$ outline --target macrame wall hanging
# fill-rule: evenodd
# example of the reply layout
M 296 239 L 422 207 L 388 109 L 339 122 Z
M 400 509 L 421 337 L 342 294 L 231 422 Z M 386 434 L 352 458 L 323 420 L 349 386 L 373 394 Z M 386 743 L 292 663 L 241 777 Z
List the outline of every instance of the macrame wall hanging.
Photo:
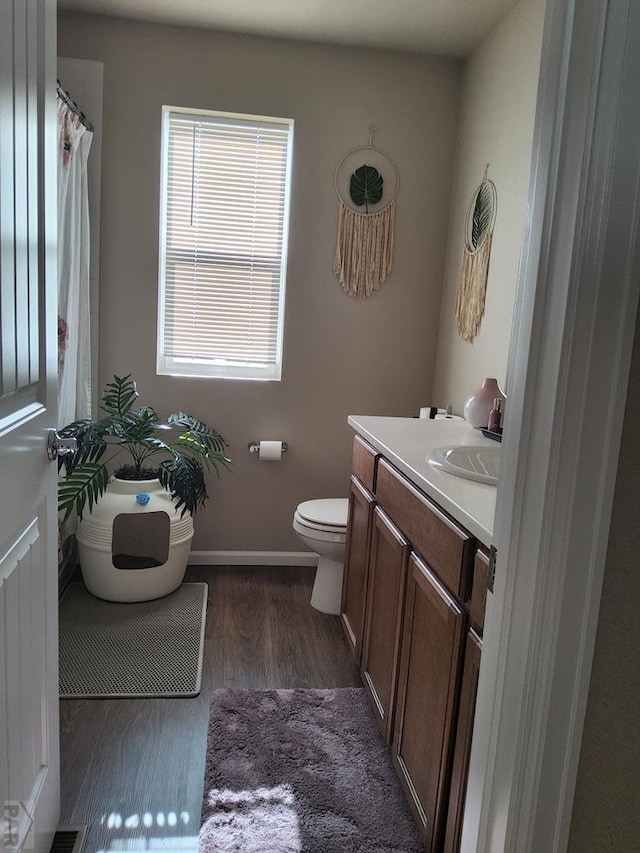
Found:
M 494 183 L 488 179 L 488 163 L 482 181 L 471 197 L 465 220 L 465 236 L 462 265 L 455 310 L 458 333 L 463 340 L 471 342 L 476 335 L 484 313 L 492 237 L 497 211 L 497 192 Z
M 395 204 L 399 183 L 397 166 L 385 151 L 372 145 L 375 128 L 370 129 L 369 145 L 355 148 L 346 153 L 339 162 L 335 174 L 335 187 L 339 202 L 339 208 L 336 249 L 333 271 L 347 294 L 357 299 L 367 298 L 377 289 L 391 271 L 393 251 Z

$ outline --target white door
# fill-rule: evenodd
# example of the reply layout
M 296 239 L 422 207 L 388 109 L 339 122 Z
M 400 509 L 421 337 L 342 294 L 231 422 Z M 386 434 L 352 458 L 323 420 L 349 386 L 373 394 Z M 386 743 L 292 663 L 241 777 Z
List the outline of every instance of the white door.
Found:
M 56 466 L 46 456 L 47 431 L 56 421 L 57 342 L 55 24 L 55 0 L 2 0 L 0 7 L 0 589 L 0 801 L 3 811 L 0 851 L 48 850 L 59 815 L 59 755 L 57 653 L 57 553 Z

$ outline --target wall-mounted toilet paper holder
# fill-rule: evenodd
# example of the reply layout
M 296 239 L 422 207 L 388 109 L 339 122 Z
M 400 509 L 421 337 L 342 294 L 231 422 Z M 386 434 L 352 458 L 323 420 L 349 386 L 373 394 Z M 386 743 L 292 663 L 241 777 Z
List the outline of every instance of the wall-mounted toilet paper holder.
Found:
M 250 453 L 255 454 L 259 453 L 260 449 L 260 442 L 249 442 L 248 447 Z M 283 453 L 288 451 L 288 443 L 283 441 L 282 443 L 282 449 L 281 447 Z

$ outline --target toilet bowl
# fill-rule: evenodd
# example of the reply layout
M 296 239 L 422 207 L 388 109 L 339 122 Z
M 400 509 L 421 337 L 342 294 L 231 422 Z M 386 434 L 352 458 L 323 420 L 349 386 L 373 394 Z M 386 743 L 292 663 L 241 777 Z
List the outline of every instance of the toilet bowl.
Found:
M 334 615 L 340 615 L 344 555 L 348 509 L 348 498 L 332 498 L 306 501 L 298 505 L 293 517 L 293 528 L 300 539 L 307 547 L 319 555 L 319 559 L 310 603 L 315 609 Z

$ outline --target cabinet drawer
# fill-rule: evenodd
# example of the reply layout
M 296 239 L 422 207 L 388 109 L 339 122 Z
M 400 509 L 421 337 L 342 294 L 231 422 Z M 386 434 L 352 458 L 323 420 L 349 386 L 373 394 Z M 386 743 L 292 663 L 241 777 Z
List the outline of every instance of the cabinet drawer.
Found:
M 353 447 L 352 472 L 364 485 L 369 491 L 375 493 L 376 467 L 376 463 L 380 455 L 376 450 L 363 439 L 357 435 L 354 438 Z
M 465 600 L 475 543 L 475 538 L 420 492 L 401 474 L 394 469 L 385 459 L 380 459 L 377 468 L 376 495 L 379 503 L 408 538 L 414 550 L 420 553 L 449 589 L 461 600 Z
M 487 581 L 489 561 L 489 556 L 484 548 L 477 548 L 475 556 L 469 608 L 469 614 L 472 627 L 480 634 L 483 632 L 487 590 Z

